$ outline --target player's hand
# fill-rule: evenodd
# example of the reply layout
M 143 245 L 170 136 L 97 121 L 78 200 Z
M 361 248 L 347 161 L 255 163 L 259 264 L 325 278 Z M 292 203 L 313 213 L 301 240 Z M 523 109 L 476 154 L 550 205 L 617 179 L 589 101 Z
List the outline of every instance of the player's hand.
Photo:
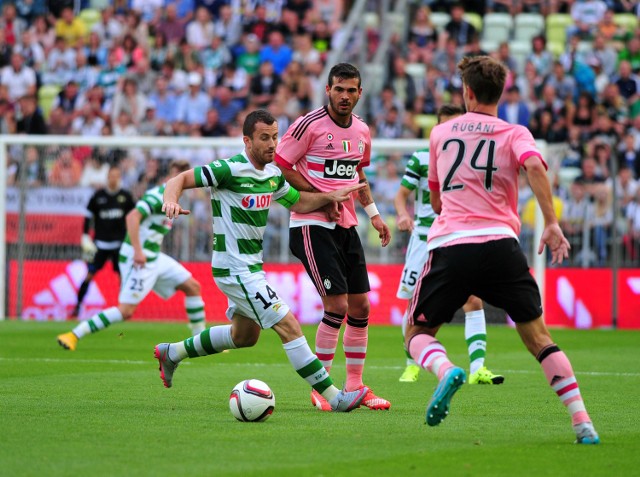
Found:
M 552 264 L 561 264 L 564 259 L 568 258 L 568 252 L 570 248 L 570 244 L 563 234 L 559 224 L 555 223 L 546 226 L 543 232 L 538 249 L 538 254 L 542 254 L 546 245 L 550 249 L 552 256 Z
M 337 202 L 332 202 L 320 208 L 319 210 L 324 212 L 329 222 L 336 222 L 340 220 L 341 216 L 342 208 L 343 208 L 341 204 Z
M 371 223 L 374 228 L 378 231 L 381 242 L 382 247 L 386 247 L 390 243 L 391 237 L 390 230 L 386 223 L 381 219 L 380 213 L 371 218 Z
M 352 193 L 356 191 L 361 189 L 366 186 L 366 183 L 360 183 L 358 184 L 338 189 L 327 193 L 330 199 L 337 202 L 343 202 L 349 199 Z
M 97 247 L 91 238 L 88 234 L 83 234 L 81 240 L 82 259 L 87 262 L 92 262 L 94 258 L 97 251 Z
M 407 214 L 397 215 L 396 223 L 398 230 L 412 232 L 414 228 L 414 222 L 412 218 Z
M 146 256 L 142 250 L 134 250 L 133 260 L 134 266 L 134 267 L 139 268 L 143 268 L 145 265 L 147 260 Z
M 162 210 L 166 215 L 167 217 L 172 219 L 176 218 L 180 215 L 189 215 L 190 211 L 181 207 L 178 203 L 174 202 L 165 202 L 162 206 Z

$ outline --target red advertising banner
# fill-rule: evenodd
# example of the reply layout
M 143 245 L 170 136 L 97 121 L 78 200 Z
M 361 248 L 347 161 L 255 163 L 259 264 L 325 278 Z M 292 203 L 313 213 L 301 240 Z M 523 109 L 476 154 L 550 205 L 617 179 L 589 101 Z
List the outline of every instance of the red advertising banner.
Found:
M 86 264 L 81 261 L 66 262 L 58 261 L 26 261 L 23 268 L 23 304 L 22 317 L 26 319 L 65 321 L 76 302 L 77 291 L 86 274 Z M 302 266 L 298 264 L 268 264 L 265 268 L 268 280 L 279 295 L 290 307 L 292 311 L 302 323 L 318 323 L 322 317 L 322 304 L 319 296 Z M 399 324 L 407 303 L 394 297 L 402 269 L 402 265 L 371 265 L 368 270 L 372 289 L 369 295 L 373 312 L 369 322 L 377 324 Z M 118 277 L 108 265 L 96 276 L 89 289 L 79 318 L 86 319 L 105 308 L 116 304 L 119 288 Z M 209 263 L 185 263 L 186 267 L 201 284 L 208 322 L 218 322 L 226 320 L 225 315 L 227 300 L 214 284 Z M 166 302 L 152 292 L 140 305 L 134 317 L 135 320 L 186 320 L 183 295 L 179 292 Z M 9 316 L 17 316 L 17 265 L 14 260 L 10 265 Z
M 546 270 L 545 319 L 548 325 L 575 328 L 599 328 L 612 326 L 612 271 L 608 269 L 581 269 L 559 268 Z M 58 261 L 26 261 L 23 270 L 23 318 L 35 320 L 66 320 L 76 301 L 77 291 L 86 273 L 86 265 L 81 261 L 66 262 Z M 266 264 L 265 269 L 268 280 L 279 295 L 289 306 L 300 322 L 310 324 L 318 323 L 322 316 L 322 306 L 320 298 L 301 264 Z M 369 265 L 371 313 L 370 322 L 374 324 L 399 325 L 407 303 L 395 296 L 403 265 Z M 618 327 L 622 329 L 640 329 L 640 269 L 623 269 L 618 274 Z M 108 265 L 96 277 L 86 296 L 80 318 L 85 319 L 105 308 L 116 304 L 119 285 L 117 276 Z M 209 263 L 186 263 L 185 265 L 201 284 L 208 322 L 220 322 L 225 320 L 227 300 L 214 284 Z M 179 292 L 166 302 L 152 293 L 139 305 L 134 320 L 186 320 L 183 295 Z M 9 316 L 17 316 L 17 265 L 14 260 L 10 265 Z

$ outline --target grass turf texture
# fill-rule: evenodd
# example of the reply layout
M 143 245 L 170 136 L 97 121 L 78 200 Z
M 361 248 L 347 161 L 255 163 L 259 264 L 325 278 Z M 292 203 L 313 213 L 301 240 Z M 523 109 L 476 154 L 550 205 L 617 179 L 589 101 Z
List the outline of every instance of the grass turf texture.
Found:
M 464 386 L 453 399 L 451 414 L 438 428 L 424 425 L 424 408 L 436 384 L 434 377 L 423 371 L 417 383 L 398 383 L 404 360 L 398 327 L 371 327 L 365 382 L 393 404 L 389 412 L 359 409 L 349 414 L 320 413 L 310 406 L 309 387 L 292 371 L 275 333 L 266 330 L 256 348 L 185 361 L 175 374 L 173 389 L 162 388 L 152 347 L 159 341 L 176 341 L 189 335 L 185 324 L 129 323 L 118 325 L 81 341 L 76 352 L 63 351 L 56 343 L 55 335 L 69 329 L 69 323 L 0 322 L 0 475 L 15 476 L 259 475 L 324 476 L 440 475 L 453 476 L 547 476 L 640 475 L 640 432 L 638 427 L 640 378 L 640 336 L 639 332 L 552 330 L 555 339 L 571 358 L 589 411 L 601 436 L 601 446 L 575 446 L 568 413 L 549 388 L 536 361 L 525 350 L 514 329 L 493 326 L 488 329 L 488 367 L 507 376 L 502 386 Z M 266 423 L 238 423 L 228 410 L 228 395 L 235 384 L 247 377 L 265 380 L 276 395 L 276 411 Z M 444 327 L 438 335 L 456 364 L 469 367 L 461 326 Z M 338 386 L 344 381 L 344 357 L 339 348 L 332 373 Z M 316 328 L 305 327 L 305 333 L 311 341 Z

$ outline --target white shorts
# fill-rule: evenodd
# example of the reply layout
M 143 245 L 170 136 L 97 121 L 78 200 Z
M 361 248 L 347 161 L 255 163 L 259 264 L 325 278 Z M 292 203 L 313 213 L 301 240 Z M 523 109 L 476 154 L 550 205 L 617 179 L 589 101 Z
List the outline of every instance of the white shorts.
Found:
M 188 270 L 173 258 L 163 253 L 159 253 L 157 259 L 146 263 L 144 267 L 133 267 L 133 257 L 128 257 L 126 261 L 119 264 L 122 281 L 119 297 L 119 304 L 139 304 L 152 290 L 162 298 L 169 299 L 176 291 L 176 287 L 187 281 L 192 275 Z
M 414 230 L 411 235 L 406 254 L 405 261 L 405 266 L 403 270 L 396 297 L 408 300 L 412 298 L 414 289 L 426 262 L 428 256 L 426 240 L 421 240 L 420 235 Z
M 285 317 L 289 311 L 289 307 L 277 294 L 274 288 L 267 283 L 265 272 L 250 273 L 226 277 L 214 277 L 215 282 L 218 287 L 228 298 L 228 308 L 226 312 L 227 319 L 231 320 L 234 314 L 239 314 L 254 321 L 263 329 L 271 328 Z

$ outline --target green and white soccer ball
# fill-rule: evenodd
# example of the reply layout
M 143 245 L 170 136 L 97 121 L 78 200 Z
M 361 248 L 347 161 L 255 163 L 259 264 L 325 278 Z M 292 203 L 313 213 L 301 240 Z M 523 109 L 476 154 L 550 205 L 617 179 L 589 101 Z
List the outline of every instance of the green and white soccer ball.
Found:
M 275 397 L 272 391 L 268 385 L 262 381 L 255 379 L 249 379 L 238 383 L 232 390 L 229 401 L 230 411 L 237 420 L 244 422 L 263 422 L 271 415 L 275 407 Z

